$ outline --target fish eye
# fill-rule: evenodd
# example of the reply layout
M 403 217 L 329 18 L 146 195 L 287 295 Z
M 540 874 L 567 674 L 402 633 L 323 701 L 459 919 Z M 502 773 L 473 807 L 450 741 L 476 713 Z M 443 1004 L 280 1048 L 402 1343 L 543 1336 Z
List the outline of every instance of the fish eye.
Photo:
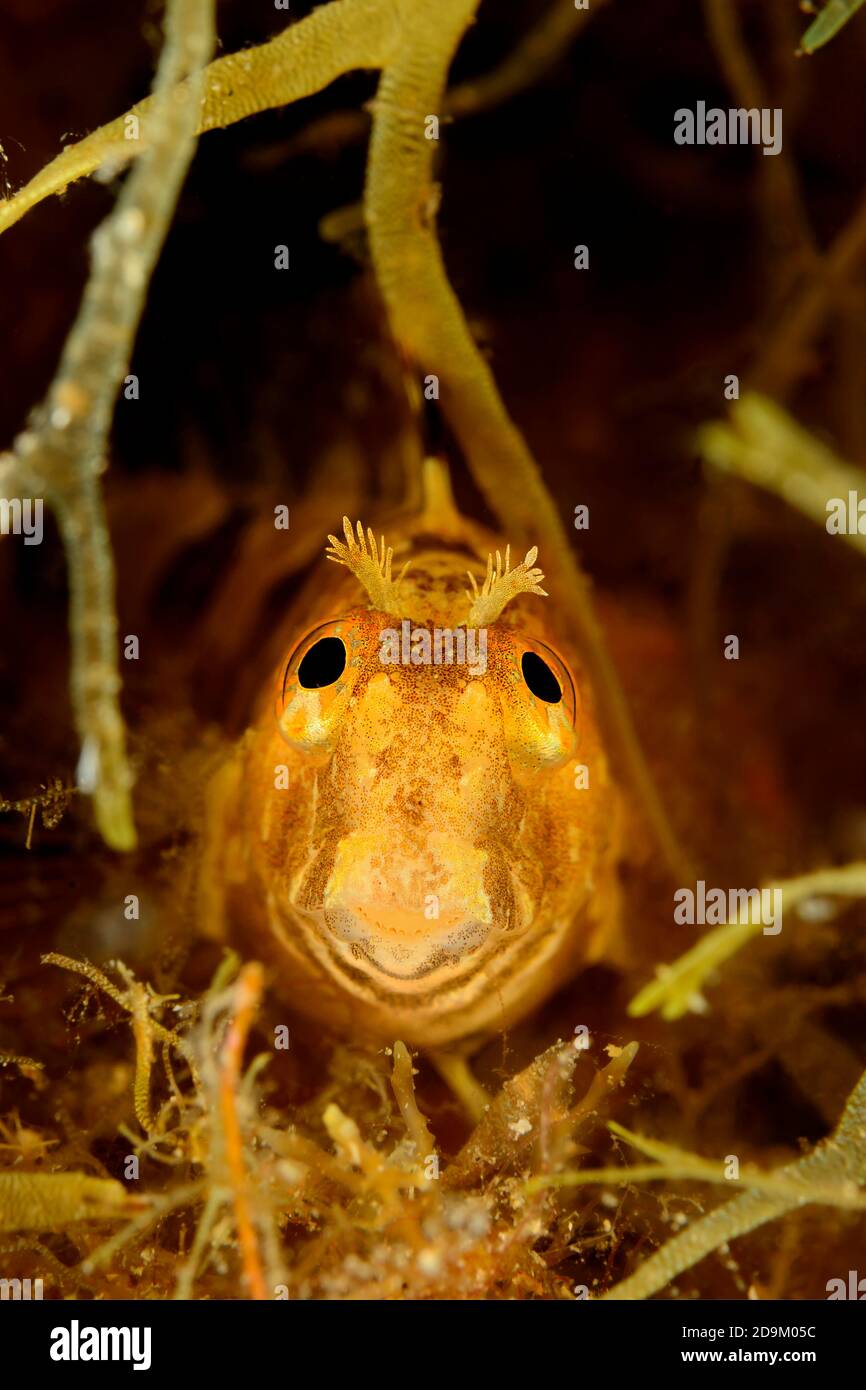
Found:
M 297 678 L 300 686 L 305 689 L 320 689 L 334 684 L 345 670 L 347 658 L 346 648 L 341 638 L 333 636 L 318 638 L 305 653 L 298 668 Z
M 532 694 L 548 704 L 559 704 L 563 697 L 562 688 L 554 672 L 544 659 L 535 652 L 527 649 L 521 659 L 521 667 L 525 683 Z
M 295 643 L 288 661 L 277 675 L 274 711 L 280 735 L 289 745 L 306 753 L 318 755 L 332 751 L 351 701 L 364 653 L 368 653 L 380 619 L 372 618 L 364 611 L 353 611 L 312 628 Z

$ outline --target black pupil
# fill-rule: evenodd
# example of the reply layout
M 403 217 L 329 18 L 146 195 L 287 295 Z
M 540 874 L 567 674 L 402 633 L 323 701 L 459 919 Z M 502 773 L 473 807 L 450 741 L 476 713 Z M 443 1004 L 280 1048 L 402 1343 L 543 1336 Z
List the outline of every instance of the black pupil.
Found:
M 337 637 L 326 637 L 318 640 L 306 651 L 298 670 L 298 679 L 301 686 L 307 689 L 316 689 L 331 685 L 339 678 L 345 668 L 346 660 L 346 649 L 341 639 Z
M 533 694 L 545 702 L 553 704 L 559 703 L 562 698 L 562 690 L 552 670 L 542 658 L 532 651 L 528 651 L 523 654 L 521 665 L 526 685 Z

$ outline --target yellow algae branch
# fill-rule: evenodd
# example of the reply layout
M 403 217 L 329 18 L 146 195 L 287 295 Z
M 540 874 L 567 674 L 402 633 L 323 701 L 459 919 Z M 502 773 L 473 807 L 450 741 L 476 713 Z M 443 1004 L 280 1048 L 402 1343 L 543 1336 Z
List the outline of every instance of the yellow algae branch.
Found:
M 614 1135 L 656 1161 L 650 1164 L 581 1169 L 535 1177 L 526 1184 L 527 1195 L 546 1188 L 566 1188 L 596 1184 L 613 1184 L 628 1185 L 642 1182 L 687 1179 L 742 1188 L 768 1196 L 792 1200 L 795 1205 L 802 1204 L 803 1184 L 781 1170 L 764 1171 L 752 1165 L 738 1165 L 732 1170 L 730 1156 L 723 1161 L 710 1159 L 634 1133 L 614 1121 L 609 1121 L 607 1127 Z M 866 1192 L 851 1184 L 834 1182 L 812 1182 L 809 1189 L 809 1202 L 857 1211 L 866 1209 Z
M 117 1219 L 126 1215 L 133 1200 L 120 1183 L 112 1179 L 97 1178 L 80 1172 L 50 1174 L 6 1172 L 0 1174 L 0 1231 L 61 1231 L 70 1223 L 89 1220 Z M 135 1199 L 135 1205 L 140 1205 L 140 1199 Z
M 761 394 L 751 393 L 732 405 L 729 420 L 709 423 L 698 432 L 698 446 L 705 459 L 714 467 L 773 494 L 831 533 L 843 535 L 858 552 L 866 555 L 866 532 L 859 531 L 857 504 L 850 516 L 850 495 L 866 497 L 866 472 L 841 460 L 828 447 L 795 422 L 785 409 Z
M 723 1245 L 781 1216 L 814 1202 L 830 1203 L 846 1208 L 862 1206 L 866 1184 L 866 1072 L 850 1095 L 835 1133 L 805 1157 L 776 1170 L 775 1176 L 791 1186 L 778 1194 L 752 1189 L 709 1212 L 647 1259 L 635 1273 L 610 1289 L 603 1297 L 608 1300 L 635 1300 L 650 1297 Z
M 754 937 L 764 932 L 762 921 L 752 922 L 750 904 L 740 904 L 738 917 L 706 934 L 697 944 L 672 964 L 659 967 L 656 979 L 645 985 L 630 1003 L 628 1013 L 634 1017 L 641 1017 L 659 1009 L 667 1022 L 677 1020 L 693 1008 L 708 977 Z M 850 865 L 826 868 L 769 885 L 761 892 L 781 893 L 781 918 L 812 898 L 834 897 L 853 898 L 866 897 L 866 862 L 855 862 Z
M 846 293 L 850 293 L 850 285 L 866 252 L 866 197 L 861 196 L 859 203 L 824 253 L 817 258 L 811 271 L 804 276 L 802 286 L 784 307 L 771 331 L 763 340 L 761 350 L 749 374 L 750 388 L 781 399 L 790 393 L 808 366 L 810 345 L 824 327 L 833 306 Z
M 425 1118 L 419 1110 L 415 1095 L 413 1076 L 414 1072 L 411 1055 L 405 1044 L 398 1040 L 393 1046 L 393 1064 L 391 1078 L 392 1089 L 409 1136 L 415 1147 L 419 1159 L 424 1160 L 435 1153 L 435 1143 Z
M 800 256 L 804 264 L 812 264 L 817 258 L 817 249 L 806 211 L 795 165 L 787 148 L 779 148 L 778 158 L 757 157 L 756 174 L 762 185 L 761 212 L 765 240 L 778 276 L 787 275 L 788 257 Z M 727 0 L 702 0 L 706 27 L 721 71 L 738 108 L 762 110 L 774 106 L 770 94 L 746 41 L 741 8 Z
M 209 64 L 189 94 L 196 104 L 195 134 L 226 126 L 258 112 L 279 107 L 321 90 L 342 74 L 353 69 L 380 69 L 393 44 L 399 7 L 396 0 L 334 0 L 265 44 L 222 57 Z M 61 193 L 72 183 L 103 168 L 113 173 L 160 141 L 160 116 L 155 92 L 121 116 L 65 149 L 10 199 L 0 202 L 0 233 L 46 197 Z M 165 87 L 176 85 L 184 74 L 175 70 Z
M 445 99 L 445 110 L 449 116 L 460 117 L 484 111 L 504 102 L 538 81 L 559 59 L 586 23 L 596 15 L 608 0 L 593 0 L 592 8 L 577 8 L 573 0 L 554 0 L 542 16 L 498 67 L 483 76 L 466 81 L 448 93 Z
M 228 126 L 259 112 L 284 106 L 324 89 L 338 77 L 352 70 L 381 70 L 394 52 L 399 32 L 400 0 L 332 0 L 266 43 L 219 58 L 206 67 L 196 133 Z M 6 230 L 47 197 L 61 193 L 74 182 L 102 170 L 115 173 L 150 146 L 154 128 L 154 100 L 150 96 L 119 117 L 66 148 L 9 199 L 0 199 L 0 232 Z M 573 0 L 556 0 L 508 58 L 495 71 L 456 87 L 445 103 L 449 115 L 460 116 L 485 110 L 535 82 L 559 57 L 584 25 L 607 0 L 598 0 L 592 11 L 574 8 Z
M 186 1040 L 175 1032 L 163 1026 L 155 1016 L 162 1006 L 176 999 L 175 995 L 161 996 L 154 993 L 151 986 L 137 981 L 121 961 L 114 965 L 123 978 L 125 987 L 121 989 L 99 969 L 87 961 L 74 959 L 55 952 L 41 955 L 41 963 L 58 967 L 80 976 L 102 991 L 130 1016 L 136 1051 L 136 1064 L 134 1090 L 134 1106 L 137 1119 L 146 1132 L 153 1128 L 150 1112 L 150 1079 L 156 1042 L 174 1048 L 186 1060 L 195 1078 L 195 1063 Z
M 166 40 L 156 79 L 150 148 L 123 190 L 115 209 L 93 237 L 90 278 L 46 400 L 32 415 L 26 431 L 15 440 L 14 452 L 0 456 L 0 484 L 29 496 L 46 498 L 58 517 L 69 568 L 72 657 L 71 692 L 81 748 L 78 775 L 79 789 L 93 794 L 97 824 L 106 842 L 115 849 L 130 849 L 136 844 L 130 793 L 132 780 L 126 752 L 124 723 L 120 709 L 113 565 L 101 488 L 115 399 L 128 365 L 152 270 L 161 248 L 194 146 L 200 75 L 191 77 L 186 101 L 172 100 L 170 94 L 181 79 L 198 71 L 210 55 L 214 43 L 213 0 L 173 0 L 166 17 Z

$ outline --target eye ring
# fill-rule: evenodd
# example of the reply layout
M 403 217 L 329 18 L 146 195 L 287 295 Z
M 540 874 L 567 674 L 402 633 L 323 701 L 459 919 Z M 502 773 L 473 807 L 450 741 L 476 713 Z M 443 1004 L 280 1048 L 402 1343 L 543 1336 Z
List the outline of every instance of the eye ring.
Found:
M 356 638 L 353 625 L 349 619 L 341 618 L 312 628 L 296 642 L 288 659 L 275 674 L 274 713 L 280 737 L 292 747 L 307 753 L 317 754 L 326 750 L 330 745 L 351 695 L 357 673 Z
M 344 631 L 343 620 L 337 620 L 321 624 L 309 630 L 295 644 L 278 677 L 276 695 L 278 720 L 293 693 L 300 691 L 327 691 L 332 688 L 349 665 L 349 639 Z M 330 638 L 336 639 L 333 644 L 316 651 L 320 644 Z M 305 664 L 310 653 L 316 653 L 310 663 Z M 322 660 L 317 670 L 316 656 Z M 333 664 L 329 667 L 326 662 L 329 656 Z M 304 679 L 300 676 L 304 667 Z
M 560 712 L 572 727 L 576 725 L 579 703 L 575 682 L 569 666 L 557 651 L 541 641 L 528 638 L 523 641 L 522 653 L 518 661 L 519 677 L 525 689 L 534 700 L 538 700 L 541 708 L 547 711 L 547 717 L 556 717 Z

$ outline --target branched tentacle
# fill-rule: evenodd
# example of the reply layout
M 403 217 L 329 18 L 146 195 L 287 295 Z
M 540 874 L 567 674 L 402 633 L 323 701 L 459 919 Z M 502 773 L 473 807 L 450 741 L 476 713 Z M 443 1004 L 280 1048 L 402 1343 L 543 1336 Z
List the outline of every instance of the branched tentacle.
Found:
M 395 581 L 392 576 L 393 549 L 387 546 L 382 535 L 378 551 L 375 537 L 370 527 L 365 535 L 361 521 L 356 522 L 357 541 L 348 517 L 343 517 L 345 544 L 330 534 L 326 558 L 351 570 L 369 595 L 373 607 L 383 612 L 399 615 L 401 611 L 399 591 L 400 585 L 409 567 L 408 560 L 403 566 Z
M 496 620 L 510 601 L 521 593 L 530 593 L 547 597 L 547 592 L 540 586 L 545 576 L 539 568 L 534 567 L 538 552 L 537 547 L 532 547 L 527 553 L 523 562 L 512 569 L 510 565 L 510 544 L 506 548 L 504 567 L 499 550 L 495 551 L 495 567 L 492 553 L 488 555 L 486 575 L 480 591 L 473 575 L 469 573 L 472 591 L 466 590 L 471 606 L 468 621 L 471 626 L 483 626 Z

